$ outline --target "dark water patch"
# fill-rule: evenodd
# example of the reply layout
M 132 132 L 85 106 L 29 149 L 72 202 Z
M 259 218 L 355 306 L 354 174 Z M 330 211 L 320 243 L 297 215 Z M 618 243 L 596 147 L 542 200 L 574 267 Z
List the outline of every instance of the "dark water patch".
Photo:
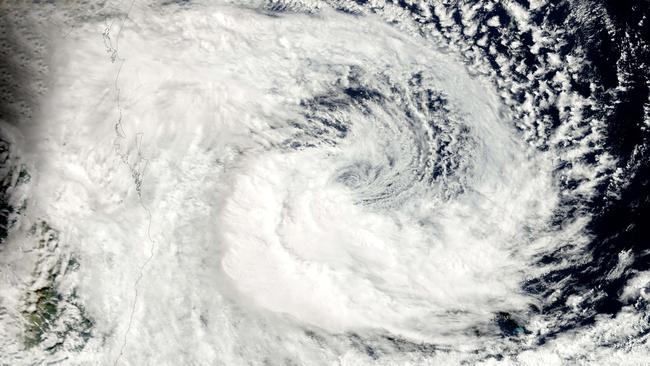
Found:
M 12 228 L 16 227 L 27 204 L 27 200 L 23 197 L 16 197 L 16 191 L 30 182 L 31 177 L 27 170 L 27 167 L 19 162 L 12 152 L 11 144 L 0 137 L 0 245 L 4 243 L 8 236 Z
M 529 333 L 523 325 L 513 317 L 510 313 L 504 312 L 498 312 L 495 317 L 495 321 L 504 336 L 511 337 L 515 337 L 523 335 Z

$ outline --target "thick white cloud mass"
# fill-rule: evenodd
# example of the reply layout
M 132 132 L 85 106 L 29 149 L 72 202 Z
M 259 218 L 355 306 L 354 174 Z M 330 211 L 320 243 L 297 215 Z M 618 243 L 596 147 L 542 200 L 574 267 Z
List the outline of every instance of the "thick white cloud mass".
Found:
M 3 133 L 22 145 L 21 160 L 33 172 L 22 196 L 29 197 L 19 229 L 10 236 L 1 258 L 0 364 L 145 365 L 451 365 L 463 363 L 494 365 L 562 365 L 569 359 L 582 364 L 642 364 L 647 358 L 647 338 L 637 338 L 627 349 L 598 351 L 600 342 L 621 338 L 635 323 L 646 322 L 638 312 L 625 311 L 612 318 L 599 317 L 593 326 L 561 334 L 541 345 L 536 342 L 554 320 L 533 311 L 544 300 L 521 289 L 526 280 L 590 257 L 580 251 L 591 239 L 585 228 L 590 215 L 578 215 L 558 228 L 551 224 L 564 196 L 557 171 L 559 161 L 576 162 L 564 175 L 583 177 L 573 195 L 594 195 L 596 173 L 613 167 L 614 159 L 604 154 L 592 167 L 579 163 L 585 147 L 561 148 L 563 138 L 577 132 L 599 145 L 599 125 L 586 132 L 567 123 L 564 134 L 549 137 L 549 149 L 536 149 L 531 130 L 516 125 L 530 120 L 514 114 L 480 64 L 471 64 L 447 41 L 420 32 L 398 10 L 354 15 L 314 2 L 286 4 L 287 12 L 272 12 L 260 2 L 203 2 L 184 6 L 125 2 L 102 8 L 101 14 L 53 7 L 40 11 L 48 52 L 42 57 L 48 71 L 35 116 L 17 128 L 3 122 Z M 25 313 L 43 308 L 54 277 L 60 308 L 41 332 L 25 326 Z M 566 245 L 567 260 L 532 266 L 541 255 Z M 622 296 L 634 297 L 648 281 L 645 272 L 635 278 Z M 514 337 L 502 335 L 495 313 L 514 324 Z M 30 330 L 38 336 L 38 345 L 25 349 Z M 526 25 L 526 11 L 513 7 L 512 14 Z M 587 101 L 565 94 L 566 104 L 581 105 Z M 519 108 L 533 112 L 537 108 L 525 100 Z M 40 290 L 31 301 L 24 298 L 29 289 Z M 489 27 L 499 27 L 499 18 L 485 21 Z M 618 277 L 627 266 L 622 252 Z M 51 237 L 39 242 L 39 233 Z

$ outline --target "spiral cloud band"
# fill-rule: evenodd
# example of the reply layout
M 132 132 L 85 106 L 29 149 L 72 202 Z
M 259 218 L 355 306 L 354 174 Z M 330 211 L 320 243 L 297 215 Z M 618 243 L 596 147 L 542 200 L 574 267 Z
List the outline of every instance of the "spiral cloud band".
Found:
M 516 2 L 242 1 L 7 4 L 2 46 L 15 50 L 3 73 L 16 87 L 3 91 L 2 140 L 6 228 L 0 248 L 0 364 L 256 365 L 490 365 L 641 364 L 648 358 L 647 236 L 640 222 L 646 209 L 647 139 L 650 105 L 647 95 L 624 109 L 642 108 L 634 140 L 620 135 L 622 119 L 632 127 L 635 120 L 610 106 L 629 102 L 634 79 L 647 77 L 647 70 L 624 65 L 648 56 L 643 38 L 629 39 L 629 48 L 621 48 L 616 81 L 601 79 L 589 42 L 569 42 L 567 33 L 577 34 L 594 25 L 585 20 L 575 31 L 553 22 L 604 15 L 611 34 L 617 35 L 614 9 L 584 1 L 567 2 L 564 8 L 541 0 Z

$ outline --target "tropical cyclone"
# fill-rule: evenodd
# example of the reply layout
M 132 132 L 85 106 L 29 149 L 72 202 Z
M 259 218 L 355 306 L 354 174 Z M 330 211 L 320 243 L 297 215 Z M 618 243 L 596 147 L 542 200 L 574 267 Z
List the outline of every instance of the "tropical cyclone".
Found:
M 562 11 L 541 1 L 429 3 L 365 1 L 232 1 L 178 3 L 107 3 L 100 6 L 49 5 L 11 8 L 42 20 L 47 9 L 52 24 L 33 27 L 49 48 L 47 88 L 29 102 L 35 114 L 4 113 L 2 127 L 8 160 L 4 190 L 13 211 L 3 245 L 0 315 L 1 362 L 21 365 L 63 360 L 72 364 L 341 364 L 537 364 L 637 362 L 647 357 L 646 274 L 637 263 L 642 254 L 636 247 L 603 249 L 599 231 L 594 228 L 634 183 L 645 145 L 639 143 L 629 164 L 611 146 L 603 88 L 595 75 L 588 83 L 575 77 L 590 71 L 589 52 L 549 40 L 567 32 L 551 22 Z M 574 17 L 587 8 L 577 0 L 566 11 Z M 47 37 L 50 28 L 65 29 L 65 37 Z

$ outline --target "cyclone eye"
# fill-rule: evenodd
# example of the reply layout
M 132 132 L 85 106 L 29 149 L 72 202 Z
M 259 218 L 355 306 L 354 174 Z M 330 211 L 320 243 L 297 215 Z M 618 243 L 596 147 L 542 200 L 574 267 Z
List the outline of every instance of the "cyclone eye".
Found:
M 418 190 L 433 200 L 450 198 L 464 191 L 466 178 L 471 174 L 473 157 L 478 146 L 464 115 L 457 110 L 444 92 L 436 88 L 425 72 L 417 71 L 405 76 L 385 73 L 372 74 L 357 65 L 344 68 L 345 74 L 337 77 L 333 88 L 310 99 L 302 100 L 300 104 L 302 118 L 289 123 L 296 131 L 293 138 L 283 143 L 291 149 L 317 148 L 321 146 L 337 147 L 343 150 L 355 144 L 372 155 L 362 168 L 358 162 L 340 162 L 347 167 L 342 169 L 336 180 L 354 190 L 357 201 L 364 204 L 387 205 L 399 204 Z M 341 151 L 334 150 L 335 155 Z
M 357 162 L 349 166 L 345 167 L 338 172 L 335 179 L 338 183 L 342 184 L 351 189 L 358 189 L 372 184 L 382 173 L 382 168 L 373 167 L 369 162 Z

